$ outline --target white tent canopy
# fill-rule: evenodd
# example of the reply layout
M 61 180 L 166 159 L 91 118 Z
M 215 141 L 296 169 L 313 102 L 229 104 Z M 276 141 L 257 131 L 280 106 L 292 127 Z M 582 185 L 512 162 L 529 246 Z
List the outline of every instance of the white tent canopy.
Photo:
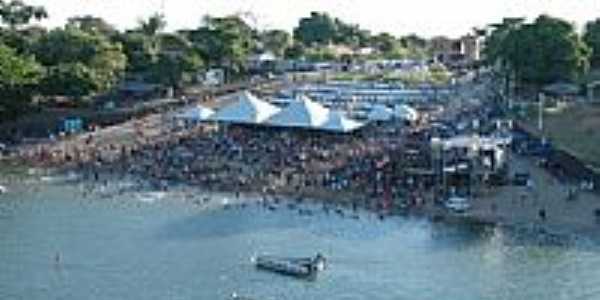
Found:
M 326 122 L 318 128 L 325 130 L 339 132 L 344 132 L 344 133 L 353 131 L 365 125 L 361 123 L 348 118 L 341 112 L 337 111 L 331 111 Z
M 419 115 L 416 109 L 404 104 L 400 104 L 402 105 L 396 105 L 394 108 L 394 113 L 398 118 L 403 119 L 409 121 L 415 121 L 418 119 Z
M 189 121 L 196 121 L 194 122 L 204 121 L 208 120 L 215 112 L 211 109 L 203 106 L 201 105 L 196 105 L 175 116 L 176 118 L 183 119 Z
M 225 122 L 247 124 L 258 124 L 262 123 L 280 111 L 280 109 L 273 105 L 265 101 L 259 99 L 255 96 L 245 90 L 244 92 L 240 93 L 237 101 L 220 109 L 211 118 L 212 120 Z
M 300 96 L 289 104 L 286 108 L 268 120 L 268 123 L 275 126 L 313 128 L 318 127 L 325 123 L 328 118 L 329 110 L 322 105 L 312 100 L 305 96 Z
M 369 113 L 367 117 L 369 120 L 376 121 L 387 121 L 391 120 L 394 116 L 394 114 L 393 110 L 383 105 L 378 104 L 373 107 Z

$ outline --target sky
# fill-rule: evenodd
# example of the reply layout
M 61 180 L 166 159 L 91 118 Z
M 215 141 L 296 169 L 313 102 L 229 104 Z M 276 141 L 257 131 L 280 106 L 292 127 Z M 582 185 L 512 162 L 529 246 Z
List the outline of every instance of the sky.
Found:
M 284 29 L 290 31 L 297 25 L 299 19 L 309 15 L 311 11 L 324 11 L 349 23 L 354 23 L 375 33 L 382 32 L 389 32 L 396 35 L 403 35 L 413 33 L 426 37 L 442 35 L 453 37 L 457 37 L 470 32 L 473 27 L 480 27 L 499 21 L 504 17 L 525 17 L 531 20 L 543 13 L 566 19 L 581 28 L 586 22 L 600 17 L 600 0 L 419 0 L 415 1 L 399 0 L 25 0 L 26 3 L 45 6 L 51 18 L 41 24 L 52 27 L 63 25 L 70 16 L 90 14 L 101 17 L 121 29 L 131 28 L 136 26 L 138 20 L 157 12 L 164 12 L 168 23 L 167 31 L 197 27 L 205 14 L 220 16 L 243 12 L 253 16 L 246 19 L 252 25 L 262 29 Z

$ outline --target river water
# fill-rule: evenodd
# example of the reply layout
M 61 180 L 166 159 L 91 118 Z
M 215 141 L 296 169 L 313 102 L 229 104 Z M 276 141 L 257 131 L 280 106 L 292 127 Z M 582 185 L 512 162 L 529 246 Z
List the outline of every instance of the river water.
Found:
M 256 299 L 441 299 L 452 300 L 507 299 L 600 299 L 600 247 L 584 240 L 566 246 L 542 243 L 536 238 L 524 238 L 500 228 L 432 223 L 419 218 L 393 217 L 382 220 L 367 212 L 359 212 L 359 219 L 344 217 L 333 213 L 327 214 L 317 206 L 304 205 L 315 213 L 308 217 L 284 206 L 272 211 L 256 204 L 228 209 L 206 208 L 196 198 L 167 193 L 139 194 L 127 192 L 117 196 L 82 195 L 82 184 L 47 181 L 12 184 L 8 193 L 0 196 L 0 299 L 229 299 L 232 293 Z M 314 281 L 299 280 L 256 270 L 251 259 L 258 254 L 292 255 L 312 255 L 321 251 L 329 260 L 329 267 Z

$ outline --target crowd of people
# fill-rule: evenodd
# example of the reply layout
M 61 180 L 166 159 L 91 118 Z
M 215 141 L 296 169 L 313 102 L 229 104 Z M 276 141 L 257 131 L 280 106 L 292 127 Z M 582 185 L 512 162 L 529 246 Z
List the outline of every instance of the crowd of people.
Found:
M 309 130 L 273 128 L 227 124 L 199 124 L 195 126 L 178 126 L 165 118 L 159 120 L 143 119 L 136 121 L 130 129 L 130 135 L 109 142 L 92 132 L 52 146 L 37 146 L 21 151 L 20 155 L 25 160 L 36 165 L 78 170 L 88 178 L 99 181 L 104 176 L 132 176 L 146 180 L 159 189 L 168 189 L 173 183 L 183 183 L 209 191 L 273 194 L 307 198 L 334 199 L 340 202 L 377 209 L 392 209 L 398 206 L 405 207 L 406 203 L 418 204 L 424 195 L 417 196 L 415 180 L 402 171 L 407 167 L 424 168 L 429 161 L 427 150 L 428 140 L 411 135 L 411 127 L 399 122 L 370 126 L 352 134 L 335 134 Z M 409 151 L 410 147 L 420 144 L 422 149 Z
M 361 132 L 349 135 L 338 135 L 292 129 L 279 129 L 230 125 L 215 131 L 202 127 L 172 133 L 173 138 L 162 142 L 146 145 L 121 157 L 116 165 L 124 167 L 121 171 L 154 181 L 160 188 L 168 188 L 170 182 L 182 182 L 211 191 L 256 192 L 314 198 L 333 198 L 345 202 L 363 205 L 380 209 L 390 207 L 397 202 L 399 174 L 396 169 L 398 156 L 402 154 L 403 145 L 401 136 L 403 128 L 383 133 L 379 128 L 368 128 Z

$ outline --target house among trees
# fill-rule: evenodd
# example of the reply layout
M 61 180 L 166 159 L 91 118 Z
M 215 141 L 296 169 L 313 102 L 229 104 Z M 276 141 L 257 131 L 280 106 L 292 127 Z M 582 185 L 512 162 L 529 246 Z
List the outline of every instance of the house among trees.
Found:
M 430 44 L 431 49 L 434 59 L 435 60 L 448 66 L 452 66 L 456 67 L 461 66 L 468 66 L 480 61 L 483 41 L 482 37 L 475 35 L 468 34 L 456 39 L 452 39 L 445 37 L 436 37 L 431 39 Z

